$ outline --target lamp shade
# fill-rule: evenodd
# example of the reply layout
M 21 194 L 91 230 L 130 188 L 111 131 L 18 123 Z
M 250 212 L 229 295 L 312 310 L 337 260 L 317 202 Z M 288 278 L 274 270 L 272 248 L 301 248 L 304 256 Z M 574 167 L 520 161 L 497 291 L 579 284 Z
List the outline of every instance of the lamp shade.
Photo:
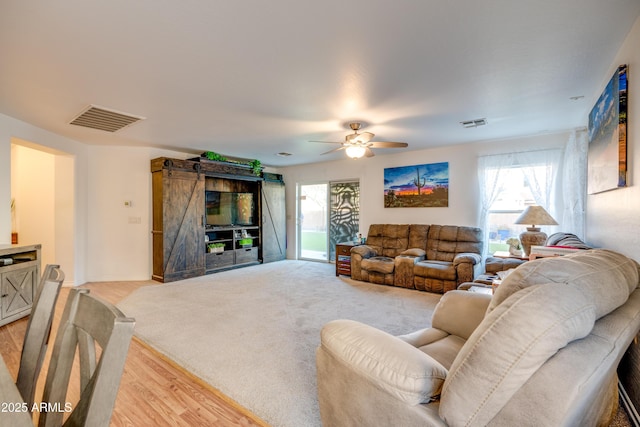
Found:
M 532 228 L 536 228 L 535 225 L 558 225 L 554 218 L 541 206 L 533 205 L 535 206 L 528 206 L 518 218 L 515 222 L 515 224 L 520 224 L 525 225 L 530 224 Z

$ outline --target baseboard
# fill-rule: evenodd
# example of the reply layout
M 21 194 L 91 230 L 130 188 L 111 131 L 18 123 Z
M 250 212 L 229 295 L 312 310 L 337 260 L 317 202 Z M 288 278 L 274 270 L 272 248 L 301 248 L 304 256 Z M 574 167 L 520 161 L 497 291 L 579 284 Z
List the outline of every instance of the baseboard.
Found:
M 634 427 L 640 427 L 640 417 L 634 405 L 620 381 L 618 381 L 619 398 L 628 416 L 630 421 Z

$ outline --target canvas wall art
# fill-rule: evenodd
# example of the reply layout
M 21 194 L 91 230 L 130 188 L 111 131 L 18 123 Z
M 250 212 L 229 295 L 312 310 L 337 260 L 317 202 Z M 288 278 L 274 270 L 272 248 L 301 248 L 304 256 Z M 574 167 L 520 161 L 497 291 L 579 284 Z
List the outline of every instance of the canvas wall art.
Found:
M 449 171 L 449 162 L 436 163 L 390 168 L 384 168 L 384 208 L 411 207 L 448 207 Z
M 622 65 L 617 69 L 591 111 L 589 115 L 588 132 L 589 138 L 588 161 L 588 193 L 593 194 L 627 186 L 627 162 L 627 65 Z

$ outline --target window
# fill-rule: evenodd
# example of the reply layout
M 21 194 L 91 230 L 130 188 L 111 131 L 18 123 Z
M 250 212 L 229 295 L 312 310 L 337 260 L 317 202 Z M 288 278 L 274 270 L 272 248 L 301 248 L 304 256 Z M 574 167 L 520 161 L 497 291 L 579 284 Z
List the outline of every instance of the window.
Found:
M 522 168 L 516 167 L 504 170 L 504 178 L 497 196 L 489 209 L 487 221 L 487 225 L 489 246 L 488 245 L 489 254 L 493 254 L 496 251 L 507 251 L 508 247 L 507 240 L 512 237 L 518 237 L 520 233 L 525 230 L 525 226 L 513 224 L 527 206 L 536 204 L 534 197 L 523 172 Z
M 553 216 L 556 209 L 554 201 L 556 178 L 560 159 L 562 155 L 561 150 L 541 150 L 537 151 L 480 157 L 478 170 L 481 196 L 481 215 L 479 223 L 485 232 L 485 253 L 492 254 L 496 251 L 508 251 L 507 238 L 516 237 L 525 230 L 527 226 L 514 224 L 517 218 L 528 205 L 541 205 Z M 549 228 L 546 234 L 551 234 Z

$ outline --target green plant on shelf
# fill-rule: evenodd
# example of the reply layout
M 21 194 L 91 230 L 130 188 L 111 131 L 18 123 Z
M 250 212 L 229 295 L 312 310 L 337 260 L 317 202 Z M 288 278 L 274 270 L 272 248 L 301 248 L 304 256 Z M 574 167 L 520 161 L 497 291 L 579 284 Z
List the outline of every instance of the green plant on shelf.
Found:
M 218 242 L 216 243 L 208 243 L 207 246 L 209 252 L 212 253 L 219 253 L 224 251 L 224 248 L 225 244 L 223 243 Z
M 206 151 L 206 152 L 202 154 L 209 160 L 216 161 L 224 162 L 228 162 L 229 160 L 225 157 L 217 153 L 210 151 Z
M 255 159 L 253 160 L 252 160 L 248 163 L 252 168 L 253 173 L 257 176 L 260 176 L 262 170 L 261 163 L 259 160 Z
M 253 241 L 251 238 L 243 238 L 238 241 L 239 245 L 244 246 L 248 246 L 252 245 Z
M 230 159 L 218 153 L 211 151 L 206 151 L 200 156 L 209 160 L 241 165 L 247 165 L 251 167 L 253 173 L 257 176 L 261 176 L 262 168 L 261 161 L 256 159 L 248 161 L 247 162 Z

